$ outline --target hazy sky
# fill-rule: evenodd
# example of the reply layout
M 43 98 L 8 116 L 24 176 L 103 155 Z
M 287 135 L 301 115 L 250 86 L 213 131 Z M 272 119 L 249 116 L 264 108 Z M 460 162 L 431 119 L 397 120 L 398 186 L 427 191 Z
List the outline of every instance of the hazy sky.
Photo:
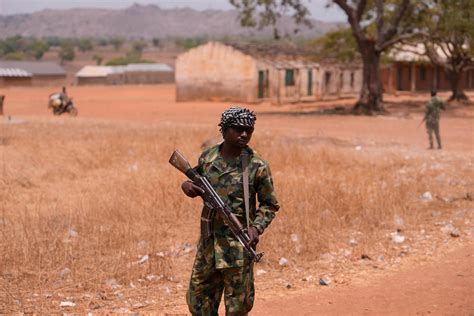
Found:
M 198 10 L 211 9 L 233 9 L 228 0 L 0 0 L 0 15 L 9 15 L 19 13 L 29 13 L 47 8 L 54 9 L 63 9 L 85 7 L 106 8 L 117 9 L 126 8 L 134 3 L 145 4 L 154 4 L 164 8 L 190 7 Z M 311 11 L 312 17 L 319 20 L 328 21 L 346 21 L 345 15 L 340 9 L 335 6 L 329 9 L 324 8 L 328 0 L 306 0 Z

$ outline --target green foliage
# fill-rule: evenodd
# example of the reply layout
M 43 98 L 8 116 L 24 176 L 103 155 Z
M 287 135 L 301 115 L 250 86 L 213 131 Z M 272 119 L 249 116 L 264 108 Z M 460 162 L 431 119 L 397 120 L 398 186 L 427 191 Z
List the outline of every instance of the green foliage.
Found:
M 44 54 L 44 53 L 48 51 L 50 47 L 47 41 L 41 40 L 35 40 L 30 44 L 29 49 L 32 53 L 33 52 L 35 59 L 38 60 L 42 58 Z
M 423 20 L 418 21 L 418 27 L 423 29 L 426 33 L 425 47 L 427 55 L 434 64 L 443 68 L 446 74 L 448 74 L 452 93 L 450 100 L 467 100 L 468 98 L 462 90 L 460 82 L 463 71 L 474 64 L 474 0 L 424 0 L 426 6 L 425 15 Z
M 20 36 L 13 36 L 0 41 L 0 57 L 17 60 L 26 59 L 34 57 L 36 59 L 41 59 L 45 52 L 49 50 L 49 45 L 46 41 L 42 40 L 37 40 L 33 38 L 27 38 Z
M 450 45 L 454 50 L 458 50 L 460 54 L 464 53 L 469 54 L 471 58 L 474 52 L 474 0 L 450 0 L 452 1 L 441 0 L 437 1 L 433 1 L 433 5 L 428 26 L 431 41 L 443 45 Z
M 58 56 L 60 59 L 62 64 L 65 61 L 70 61 L 74 60 L 75 56 L 74 47 L 71 45 L 65 44 L 67 45 L 62 46 L 60 51 L 59 52 Z
M 136 54 L 141 56 L 141 55 L 143 51 L 147 46 L 148 45 L 145 41 L 141 40 L 140 41 L 136 41 L 132 43 L 132 52 Z
M 251 27 L 257 27 L 262 28 L 266 26 L 272 26 L 274 30 L 274 36 L 276 39 L 280 38 L 278 31 L 276 27 L 277 21 L 281 18 L 282 14 L 290 14 L 298 25 L 303 25 L 310 26 L 311 24 L 307 17 L 311 14 L 305 5 L 303 0 L 228 0 L 232 5 L 238 9 L 240 21 L 242 26 Z M 299 30 L 295 30 L 296 33 Z
M 108 61 L 105 65 L 109 66 L 126 65 L 130 63 L 129 59 L 125 56 L 120 56 L 122 57 L 116 57 Z
M 97 38 L 97 45 L 103 47 L 108 45 L 109 41 L 107 39 L 103 38 L 99 38 L 98 40 Z
M 109 40 L 110 44 L 114 47 L 116 51 L 120 50 L 120 49 L 122 46 L 124 42 L 124 40 L 120 38 L 113 38 Z
M 360 61 L 360 54 L 358 51 L 357 45 L 350 28 L 343 28 L 330 32 L 319 38 L 312 40 L 307 43 L 308 46 L 316 51 L 316 60 L 332 60 L 343 63 L 351 63 L 356 61 Z
M 51 47 L 58 47 L 62 45 L 62 41 L 64 40 L 58 37 L 54 36 L 55 37 L 47 37 L 43 39 L 48 43 L 48 45 Z
M 24 38 L 20 36 L 15 36 L 13 37 L 9 37 L 2 41 L 0 41 L 0 53 L 3 55 L 16 52 L 24 51 L 26 47 Z
M 3 56 L 4 59 L 9 60 L 13 60 L 17 61 L 24 60 L 25 58 L 25 54 L 22 52 L 9 52 Z
M 159 47 L 160 45 L 160 39 L 158 38 L 153 38 L 152 41 L 152 43 L 154 47 Z
M 127 56 L 117 57 L 112 59 L 108 61 L 105 65 L 110 66 L 127 65 L 133 63 L 154 63 L 154 61 L 144 60 L 139 57 L 131 55 L 125 55 Z
M 93 45 L 91 40 L 89 39 L 80 39 L 77 46 L 81 52 L 89 51 L 93 49 Z
M 207 42 L 207 40 L 203 38 L 181 38 L 175 40 L 175 45 L 180 48 L 187 50 L 198 46 L 203 44 Z
M 96 61 L 96 65 L 101 65 L 103 60 L 103 57 L 99 55 L 95 55 L 91 58 L 95 61 Z

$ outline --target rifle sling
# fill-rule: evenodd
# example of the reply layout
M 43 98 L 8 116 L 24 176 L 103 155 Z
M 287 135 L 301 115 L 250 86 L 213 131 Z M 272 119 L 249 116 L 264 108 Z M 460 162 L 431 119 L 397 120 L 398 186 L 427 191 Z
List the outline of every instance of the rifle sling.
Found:
M 243 181 L 244 200 L 246 215 L 247 227 L 247 231 L 248 230 L 250 226 L 249 213 L 249 178 L 248 163 L 248 159 L 249 157 L 247 151 L 244 149 L 242 152 L 242 165 L 243 175 L 242 173 Z

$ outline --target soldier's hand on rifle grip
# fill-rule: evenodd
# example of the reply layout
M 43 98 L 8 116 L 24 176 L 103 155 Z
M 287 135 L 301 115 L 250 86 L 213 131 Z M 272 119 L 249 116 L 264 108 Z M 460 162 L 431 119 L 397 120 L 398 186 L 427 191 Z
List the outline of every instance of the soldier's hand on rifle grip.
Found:
M 250 242 L 249 242 L 251 246 L 256 246 L 259 241 L 259 233 L 256 227 L 251 226 L 248 230 L 248 234 L 249 236 Z
M 202 189 L 191 181 L 188 180 L 188 181 L 183 182 L 182 186 L 181 187 L 184 193 L 189 197 L 194 198 L 198 196 L 200 196 L 205 193 L 203 189 Z

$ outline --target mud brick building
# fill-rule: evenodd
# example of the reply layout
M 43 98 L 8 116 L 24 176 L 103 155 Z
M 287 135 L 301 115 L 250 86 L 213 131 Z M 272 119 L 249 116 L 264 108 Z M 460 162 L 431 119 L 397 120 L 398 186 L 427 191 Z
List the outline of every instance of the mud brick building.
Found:
M 423 91 L 427 91 L 434 89 L 442 91 L 451 89 L 449 75 L 440 67 L 432 64 L 428 58 L 424 55 L 424 46 L 420 44 L 415 46 L 405 46 L 393 49 L 389 54 L 391 62 L 381 67 L 381 78 L 383 83 L 384 91 L 388 93 L 395 93 L 401 91 L 408 91 L 412 92 Z M 463 90 L 470 90 L 474 89 L 474 69 L 464 71 L 461 77 L 460 85 Z
M 268 100 L 275 104 L 321 100 L 330 97 L 338 97 L 348 94 L 356 94 L 360 91 L 362 75 L 360 66 L 346 67 L 332 64 L 324 65 L 313 62 L 302 54 L 267 50 L 261 50 L 248 46 L 229 45 L 218 42 L 210 42 L 185 52 L 177 57 L 175 68 L 176 94 L 177 101 L 207 100 L 236 101 L 251 103 L 255 103 Z

